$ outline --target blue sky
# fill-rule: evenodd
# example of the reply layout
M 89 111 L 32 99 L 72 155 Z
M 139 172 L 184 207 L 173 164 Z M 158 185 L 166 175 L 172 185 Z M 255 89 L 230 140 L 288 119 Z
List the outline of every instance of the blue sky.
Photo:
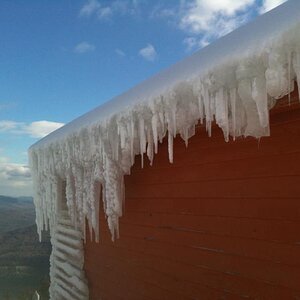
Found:
M 0 34 L 1 38 L 0 65 L 0 194 L 11 195 L 32 195 L 30 173 L 27 163 L 27 150 L 30 145 L 48 133 L 133 86 L 164 68 L 173 64 L 239 26 L 250 21 L 259 15 L 281 4 L 284 0 L 194 0 L 163 1 L 153 0 L 118 0 L 106 1 L 102 0 L 26 1 L 0 0 Z

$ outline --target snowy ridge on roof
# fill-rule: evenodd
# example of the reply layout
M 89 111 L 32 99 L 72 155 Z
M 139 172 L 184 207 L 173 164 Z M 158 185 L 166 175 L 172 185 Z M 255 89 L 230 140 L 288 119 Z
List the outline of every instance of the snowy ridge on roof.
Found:
M 226 142 L 231 137 L 248 136 L 260 137 L 269 135 L 269 111 L 278 99 L 292 91 L 295 81 L 300 81 L 300 0 L 291 0 L 265 15 L 258 18 L 255 22 L 237 30 L 155 77 L 79 118 L 53 133 L 30 148 L 29 153 L 35 193 L 36 220 L 39 234 L 43 228 L 52 230 L 56 227 L 60 204 L 61 195 L 65 193 L 69 215 L 73 224 L 85 234 L 85 218 L 91 231 L 94 230 L 96 240 L 99 241 L 99 194 L 102 190 L 102 199 L 107 220 L 113 239 L 119 234 L 118 220 L 122 213 L 122 206 L 124 195 L 123 176 L 129 174 L 136 154 L 147 155 L 151 163 L 158 150 L 158 143 L 167 137 L 169 145 L 169 160 L 173 162 L 173 139 L 178 133 L 188 144 L 188 140 L 195 132 L 195 126 L 199 121 L 206 124 L 206 128 L 210 136 L 212 122 L 216 122 L 223 131 Z M 62 190 L 63 182 L 67 183 L 65 192 Z

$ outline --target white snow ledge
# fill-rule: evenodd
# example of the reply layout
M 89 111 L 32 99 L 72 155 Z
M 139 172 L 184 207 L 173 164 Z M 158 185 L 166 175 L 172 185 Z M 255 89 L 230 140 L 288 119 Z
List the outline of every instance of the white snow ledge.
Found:
M 85 217 L 88 221 L 89 227 L 95 231 L 96 240 L 99 240 L 99 229 L 98 214 L 100 186 L 102 186 L 102 197 L 109 227 L 113 238 L 118 235 L 118 220 L 122 213 L 122 205 L 124 194 L 123 176 L 129 174 L 136 154 L 146 154 L 152 163 L 160 141 L 167 135 L 169 144 L 169 160 L 173 162 L 173 138 L 179 133 L 186 143 L 194 133 L 197 122 L 205 122 L 209 136 L 213 120 L 222 128 L 226 142 L 230 137 L 251 136 L 258 138 L 269 135 L 269 111 L 278 99 L 294 90 L 294 81 L 300 81 L 300 0 L 290 0 L 276 9 L 260 17 L 256 21 L 233 32 L 163 72 L 59 129 L 34 145 L 29 150 L 30 162 L 34 183 L 35 195 L 36 219 L 39 235 L 43 228 L 54 228 L 57 222 L 61 196 L 64 193 L 61 182 L 66 181 L 66 196 L 69 213 L 73 224 L 85 234 Z

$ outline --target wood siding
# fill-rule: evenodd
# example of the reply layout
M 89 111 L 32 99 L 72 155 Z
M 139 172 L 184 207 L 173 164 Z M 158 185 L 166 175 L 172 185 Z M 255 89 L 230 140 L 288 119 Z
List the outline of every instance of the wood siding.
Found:
M 126 195 L 124 215 L 120 220 L 120 238 L 113 243 L 102 210 L 100 214 L 100 244 L 88 240 L 85 246 L 85 269 L 89 284 L 91 299 L 126 299 L 135 300 L 148 299 L 300 299 L 300 109 L 298 104 L 287 106 L 287 98 L 271 113 L 271 137 L 258 140 L 252 138 L 242 139 L 226 143 L 219 129 L 214 128 L 212 138 L 208 138 L 204 129 L 200 126 L 197 133 L 191 140 L 187 149 L 181 139 L 177 138 L 174 143 L 174 164 L 168 163 L 167 142 L 161 144 L 152 168 L 147 162 L 142 170 L 140 166 L 140 158 L 136 156 L 136 162 L 132 169 L 132 174 L 125 177 Z

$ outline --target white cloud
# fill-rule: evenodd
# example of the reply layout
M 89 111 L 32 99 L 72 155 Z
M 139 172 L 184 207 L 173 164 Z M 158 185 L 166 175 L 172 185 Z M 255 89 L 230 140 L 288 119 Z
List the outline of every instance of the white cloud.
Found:
M 9 161 L 10 160 L 6 157 L 2 156 L 0 156 L 0 165 L 4 163 L 8 163 Z
M 188 51 L 193 50 L 191 49 L 198 48 L 200 46 L 199 43 L 198 39 L 195 37 L 188 37 L 183 40 L 183 43 L 186 47 Z
M 242 0 L 238 1 L 234 0 L 194 0 L 187 5 L 184 9 L 185 10 L 180 21 L 180 27 L 183 29 L 196 34 L 202 33 L 208 31 L 214 30 L 215 22 L 221 19 L 229 19 L 236 16 L 236 12 L 241 12 L 251 5 L 254 4 L 255 0 Z
M 1 155 L 4 151 L 4 149 L 0 147 L 0 194 L 12 196 L 32 195 L 32 182 L 31 177 L 30 170 L 28 166 L 24 164 L 13 163 L 7 156 Z M 53 131 L 64 125 L 63 123 L 54 122 L 46 121 L 38 121 L 27 124 L 22 122 L 6 121 L 0 121 L 0 132 L 4 133 L 20 135 L 27 135 L 34 138 L 41 138 Z M 22 152 L 21 155 L 28 154 Z
M 50 133 L 63 126 L 64 124 L 62 123 L 46 121 L 45 120 L 43 121 L 39 121 L 33 122 L 27 125 L 24 125 L 22 129 L 23 129 L 23 132 L 29 134 L 31 137 L 36 138 L 40 138 L 44 137 Z
M 147 46 L 139 50 L 139 55 L 141 56 L 145 59 L 149 61 L 154 61 L 156 59 L 157 55 L 157 53 L 153 45 L 151 44 L 147 44 Z
M 116 51 L 115 52 L 118 56 L 125 57 L 126 55 L 124 51 L 118 48 L 114 50 Z
M 96 0 L 88 0 L 81 9 L 79 14 L 80 16 L 84 16 L 88 17 L 92 15 L 97 12 L 98 9 L 102 7 L 101 6 L 100 3 Z
M 97 12 L 97 15 L 99 19 L 108 19 L 113 15 L 113 11 L 111 7 L 102 7 L 104 8 L 99 8 Z
M 80 17 L 90 17 L 94 16 L 100 20 L 104 21 L 109 20 L 115 15 L 123 15 L 127 14 L 131 15 L 135 15 L 139 13 L 142 0 L 117 0 L 108 2 L 109 4 L 103 5 L 100 1 L 94 0 L 88 0 L 83 6 L 80 11 L 79 14 Z
M 285 0 L 264 0 L 262 6 L 260 10 L 260 13 L 264 13 L 272 9 L 285 2 L 287 1 Z
M 256 4 L 256 0 L 180 0 L 178 4 L 171 6 L 164 6 L 161 4 L 155 6 L 148 16 L 151 18 L 157 18 L 162 19 L 174 27 L 176 27 L 184 32 L 188 36 L 184 38 L 183 43 L 188 51 L 205 46 L 214 40 L 232 31 L 239 26 L 246 22 L 249 18 L 251 12 L 249 8 L 252 6 L 252 9 Z
M 85 41 L 82 42 L 78 44 L 74 47 L 74 52 L 80 54 L 87 53 L 85 52 L 90 52 L 95 50 L 95 46 Z
M 188 48 L 205 46 L 213 40 L 222 36 L 228 33 L 245 22 L 247 19 L 247 8 L 255 3 L 255 0 L 242 0 L 238 1 L 232 0 L 194 0 L 188 2 L 184 1 L 181 7 L 180 13 L 179 28 L 191 35 L 193 39 L 189 38 L 185 39 L 184 42 Z
M 260 13 L 263 13 L 273 8 L 287 0 L 262 0 L 259 5 L 256 0 L 181 0 L 172 2 L 172 5 L 163 3 L 156 5 L 148 12 L 149 19 L 157 18 L 162 19 L 185 32 L 188 36 L 182 41 L 187 48 L 187 50 L 191 50 L 205 46 L 214 40 L 232 31 L 249 20 L 251 11 L 250 7 Z M 88 0 L 80 11 L 80 15 L 89 17 L 94 16 L 101 20 L 109 20 L 116 15 L 129 15 L 137 14 L 142 7 L 142 3 L 147 2 L 143 0 L 122 0 L 106 1 L 104 6 L 104 1 L 96 0 Z
M 158 5 L 156 5 L 150 13 L 149 17 L 152 18 L 159 18 L 164 19 L 176 16 L 176 10 L 173 8 L 165 8 L 160 4 Z
M 248 21 L 251 17 L 251 11 L 258 11 L 259 13 L 263 13 L 277 6 L 286 1 L 287 0 L 262 0 L 261 4 L 257 4 L 257 0 L 181 0 L 179 4 L 167 7 L 160 4 L 153 8 L 149 15 L 150 18 L 159 18 L 180 29 L 187 35 L 183 40 L 183 43 L 188 51 L 203 47 L 215 40 L 227 34 Z
M 16 122 L 7 120 L 3 120 L 1 121 L 0 122 L 0 132 L 4 133 L 17 134 L 24 134 L 34 138 L 41 138 L 47 135 L 53 131 L 63 126 L 64 124 L 65 123 L 53 122 L 44 120 L 42 121 L 36 121 L 28 124 L 21 122 Z
M 20 164 L 8 163 L 2 163 L 0 166 L 0 176 L 5 179 L 12 180 L 17 178 L 21 178 L 23 180 L 29 180 L 31 177 L 30 170 L 28 166 Z
M 0 194 L 11 196 L 32 195 L 32 184 L 30 170 L 28 166 L 22 164 L 10 163 L 8 158 L 4 157 L 0 157 Z
M 15 129 L 19 126 L 20 123 L 12 121 L 6 120 L 0 120 L 0 132 L 4 132 L 9 131 Z

